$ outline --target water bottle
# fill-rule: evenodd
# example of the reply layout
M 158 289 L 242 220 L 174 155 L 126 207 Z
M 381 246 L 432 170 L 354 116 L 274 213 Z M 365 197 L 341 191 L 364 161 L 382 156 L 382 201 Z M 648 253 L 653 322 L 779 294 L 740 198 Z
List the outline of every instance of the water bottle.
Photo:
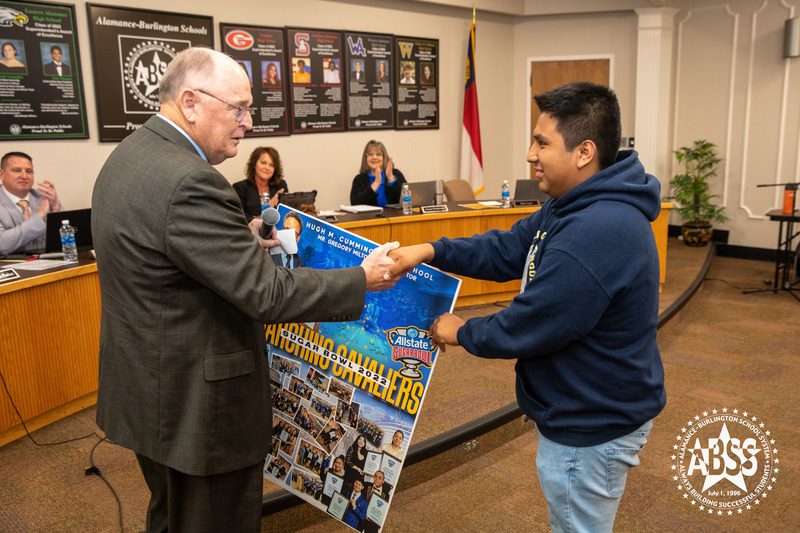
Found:
M 403 215 L 409 215 L 413 213 L 412 206 L 412 200 L 410 186 L 405 182 L 402 187 L 402 194 L 401 192 L 402 200 Z
M 270 207 L 270 199 L 269 194 L 268 192 L 264 192 L 261 197 L 261 210 L 262 212 L 268 208 Z
M 504 180 L 502 187 L 501 196 L 501 208 L 507 208 L 511 207 L 510 192 L 510 187 L 508 181 Z
M 63 254 L 65 261 L 76 262 L 78 261 L 78 256 L 75 238 L 75 228 L 69 225 L 69 220 L 62 220 L 62 225 L 59 231 Z

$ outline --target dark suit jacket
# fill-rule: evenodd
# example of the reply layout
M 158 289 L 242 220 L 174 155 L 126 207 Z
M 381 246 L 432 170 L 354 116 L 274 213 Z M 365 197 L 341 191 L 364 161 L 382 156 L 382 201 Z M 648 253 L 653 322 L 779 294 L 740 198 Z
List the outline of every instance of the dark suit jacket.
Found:
M 288 265 L 287 268 L 295 268 L 303 266 L 303 261 L 299 254 L 289 254 L 290 265 Z M 287 266 L 282 264 L 282 254 L 271 255 L 273 261 L 276 266 Z
M 238 470 L 265 460 L 271 441 L 271 399 L 263 323 L 306 321 L 351 321 L 361 316 L 367 282 L 360 266 L 340 270 L 278 269 L 250 232 L 235 192 L 224 176 L 201 158 L 188 140 L 170 124 L 155 115 L 118 145 L 103 167 L 94 185 L 92 226 L 101 291 L 100 372 L 96 422 L 112 441 L 160 463 L 191 475 L 208 475 Z
M 55 63 L 51 62 L 44 65 L 44 73 L 48 75 L 52 75 L 57 76 L 58 74 Z M 62 62 L 62 72 L 61 76 L 71 76 L 71 67 L 65 63 Z
M 256 217 L 260 217 L 261 213 L 261 200 L 259 195 L 257 186 L 245 180 L 242 180 L 233 184 L 233 187 L 239 197 L 244 212 L 247 218 L 248 222 Z M 289 192 L 288 185 L 284 179 L 278 185 L 270 185 L 269 190 L 271 199 L 279 190 L 284 189 L 284 194 Z
M 374 491 L 374 483 L 366 483 L 363 493 L 367 501 L 369 501 Z M 384 482 L 382 489 L 382 493 L 381 497 L 386 500 L 388 500 L 390 496 L 391 491 L 391 487 L 388 483 Z

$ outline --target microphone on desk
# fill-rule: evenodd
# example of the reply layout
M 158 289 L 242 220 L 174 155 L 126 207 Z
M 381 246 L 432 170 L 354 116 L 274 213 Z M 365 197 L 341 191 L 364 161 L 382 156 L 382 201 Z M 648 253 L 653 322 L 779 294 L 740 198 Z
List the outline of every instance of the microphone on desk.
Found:
M 273 229 L 280 219 L 280 215 L 277 209 L 270 207 L 262 211 L 261 218 L 263 223 L 259 231 L 259 236 L 263 239 L 270 239 Z

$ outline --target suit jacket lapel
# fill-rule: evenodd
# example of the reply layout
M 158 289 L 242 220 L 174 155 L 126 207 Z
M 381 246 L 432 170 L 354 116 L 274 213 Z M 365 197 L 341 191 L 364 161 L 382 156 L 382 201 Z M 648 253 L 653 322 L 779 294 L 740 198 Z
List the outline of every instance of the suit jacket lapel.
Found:
M 14 222 L 18 225 L 22 224 L 25 220 L 18 206 L 9 199 L 1 185 L 0 188 L 0 202 L 5 208 L 12 218 Z M 31 201 L 29 205 L 32 214 L 35 212 Z M 36 207 L 38 211 L 38 204 Z

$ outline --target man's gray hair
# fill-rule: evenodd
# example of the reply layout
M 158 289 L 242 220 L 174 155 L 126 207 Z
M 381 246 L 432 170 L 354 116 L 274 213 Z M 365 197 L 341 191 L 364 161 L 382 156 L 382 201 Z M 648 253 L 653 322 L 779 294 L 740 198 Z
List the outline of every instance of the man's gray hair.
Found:
M 185 87 L 200 88 L 209 80 L 213 79 L 216 66 L 216 52 L 211 49 L 203 47 L 192 47 L 179 52 L 169 65 L 159 84 L 159 98 L 161 103 L 170 102 L 177 98 L 180 90 Z

